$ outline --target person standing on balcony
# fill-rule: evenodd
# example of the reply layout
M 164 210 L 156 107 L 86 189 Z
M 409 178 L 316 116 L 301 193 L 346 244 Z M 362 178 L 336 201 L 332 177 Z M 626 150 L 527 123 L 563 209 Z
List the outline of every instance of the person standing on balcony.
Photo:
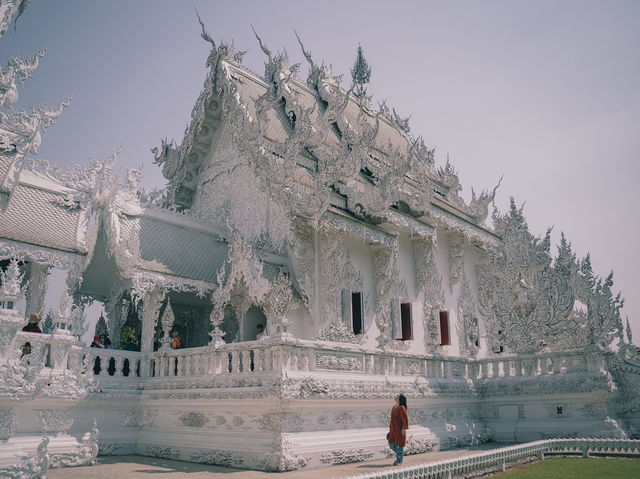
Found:
M 128 337 L 125 341 L 125 345 L 121 348 L 124 350 L 129 351 L 136 351 L 137 349 L 135 344 L 133 343 L 132 338 Z
M 100 334 L 99 339 L 100 337 L 100 344 L 101 342 L 103 348 L 107 349 L 111 349 L 111 344 L 112 344 L 108 336 L 109 335 L 102 333 L 104 334 Z
M 38 324 L 41 320 L 40 314 L 36 313 L 32 313 L 29 317 L 28 324 L 22 328 L 22 331 L 26 332 L 39 333 L 43 333 Z
M 407 402 L 405 394 L 400 394 L 395 397 L 395 404 L 391 412 L 391 417 L 389 429 L 389 433 L 387 435 L 389 446 L 396 455 L 396 460 L 392 466 L 401 465 L 403 461 L 404 449 L 406 442 L 406 432 L 409 427 L 409 421 L 407 411 Z
M 184 347 L 183 343 L 178 334 L 178 331 L 174 328 L 171 332 L 171 340 L 170 344 L 172 349 L 180 349 Z
M 264 326 L 262 324 L 258 324 L 256 328 L 257 328 L 256 336 L 256 340 L 260 340 L 266 337 L 266 334 L 264 330 Z

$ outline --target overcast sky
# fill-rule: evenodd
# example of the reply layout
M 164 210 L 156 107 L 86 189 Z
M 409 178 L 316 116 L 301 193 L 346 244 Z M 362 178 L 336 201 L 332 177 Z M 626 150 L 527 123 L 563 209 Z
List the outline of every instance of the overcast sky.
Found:
M 124 168 L 145 164 L 145 184 L 158 187 L 164 182 L 148 150 L 166 136 L 181 141 L 194 103 L 203 85 L 209 45 L 201 40 L 194 5 L 215 40 L 235 41 L 236 48 L 249 51 L 244 64 L 262 74 L 264 59 L 249 25 L 253 25 L 271 50 L 286 48 L 292 63 L 304 61 L 292 29 L 296 29 L 316 60 L 332 64 L 336 73 L 344 73 L 347 88 L 356 48 L 360 43 L 373 70 L 369 90 L 376 102 L 384 99 L 402 115 L 411 115 L 411 130 L 436 150 L 436 163 L 443 165 L 448 154 L 458 171 L 468 199 L 471 187 L 488 190 L 504 175 L 495 203 L 504 212 L 512 195 L 522 204 L 533 234 L 543 234 L 548 226 L 554 226 L 554 249 L 563 230 L 580 258 L 590 251 L 595 271 L 603 277 L 613 268 L 615 287 L 627 299 L 622 318 L 630 316 L 636 343 L 640 343 L 639 257 L 638 252 L 640 189 L 635 185 L 640 177 L 640 1 L 453 1 L 441 2 L 339 1 L 308 2 L 242 1 L 56 1 L 32 0 L 17 26 L 0 39 L 0 61 L 3 67 L 11 55 L 31 55 L 43 47 L 49 48 L 35 75 L 20 92 L 19 107 L 56 103 L 73 94 L 72 104 L 44 138 L 39 156 L 63 164 L 86 162 L 89 157 L 107 155 L 121 144 L 120 165 Z

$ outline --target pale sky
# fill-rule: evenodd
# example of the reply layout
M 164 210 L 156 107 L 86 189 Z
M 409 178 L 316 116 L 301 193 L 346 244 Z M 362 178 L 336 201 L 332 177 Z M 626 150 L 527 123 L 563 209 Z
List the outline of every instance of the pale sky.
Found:
M 271 50 L 287 50 L 291 63 L 304 62 L 293 31 L 294 27 L 316 60 L 332 64 L 336 73 L 344 73 L 344 86 L 348 87 L 356 48 L 360 43 L 373 72 L 369 92 L 376 102 L 384 99 L 403 116 L 411 115 L 412 132 L 436 149 L 436 162 L 442 166 L 449 154 L 469 198 L 471 185 L 477 190 L 491 188 L 505 175 L 495 203 L 504 212 L 511 196 L 523 204 L 531 231 L 542 236 L 548 226 L 554 226 L 554 246 L 563 230 L 580 258 L 590 251 L 595 272 L 603 277 L 614 269 L 614 288 L 626 298 L 623 318 L 630 316 L 636 343 L 640 343 L 639 257 L 638 252 L 640 190 L 636 186 L 640 171 L 640 1 L 445 1 L 439 2 L 339 1 L 135 1 L 113 0 L 100 2 L 32 0 L 17 26 L 0 39 L 0 64 L 15 55 L 31 55 L 43 47 L 49 48 L 35 75 L 20 92 L 19 107 L 58 103 L 73 94 L 72 104 L 44 138 L 39 156 L 61 164 L 84 163 L 89 157 L 107 155 L 121 144 L 120 166 L 127 168 L 145 164 L 145 184 L 157 187 L 164 182 L 149 150 L 165 137 L 181 140 L 194 103 L 203 85 L 209 45 L 201 40 L 194 5 L 214 39 L 234 40 L 237 49 L 248 50 L 244 64 L 262 74 L 264 59 L 251 29 L 252 24 Z

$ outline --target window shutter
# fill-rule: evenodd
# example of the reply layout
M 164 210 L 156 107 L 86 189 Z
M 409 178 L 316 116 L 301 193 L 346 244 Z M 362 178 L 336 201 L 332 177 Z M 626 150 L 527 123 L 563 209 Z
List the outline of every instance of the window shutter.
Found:
M 391 314 L 392 334 L 392 339 L 402 339 L 402 323 L 400 306 L 400 302 L 397 298 L 390 301 Z
M 444 311 L 440 311 L 440 325 L 441 341 L 441 345 L 450 345 L 449 325 L 448 312 Z
M 364 301 L 362 292 L 353 292 L 351 296 L 352 304 L 352 320 L 353 330 L 354 334 L 364 334 Z
M 352 291 L 343 289 L 341 293 L 342 320 L 349 330 L 352 328 L 352 307 L 351 303 L 352 299 L 351 292 Z
M 402 340 L 409 340 L 413 339 L 412 324 L 411 303 L 401 303 L 402 328 Z

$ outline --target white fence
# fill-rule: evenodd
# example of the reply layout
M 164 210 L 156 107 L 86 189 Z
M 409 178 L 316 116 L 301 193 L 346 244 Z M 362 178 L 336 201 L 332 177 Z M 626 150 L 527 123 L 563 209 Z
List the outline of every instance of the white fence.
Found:
M 468 477 L 473 477 L 505 470 L 516 465 L 545 459 L 545 455 L 579 455 L 583 457 L 595 456 L 602 457 L 640 457 L 640 440 L 594 439 L 552 439 L 539 441 L 482 452 L 469 455 L 420 465 L 408 466 L 380 471 L 349 476 L 345 479 L 449 479 Z

